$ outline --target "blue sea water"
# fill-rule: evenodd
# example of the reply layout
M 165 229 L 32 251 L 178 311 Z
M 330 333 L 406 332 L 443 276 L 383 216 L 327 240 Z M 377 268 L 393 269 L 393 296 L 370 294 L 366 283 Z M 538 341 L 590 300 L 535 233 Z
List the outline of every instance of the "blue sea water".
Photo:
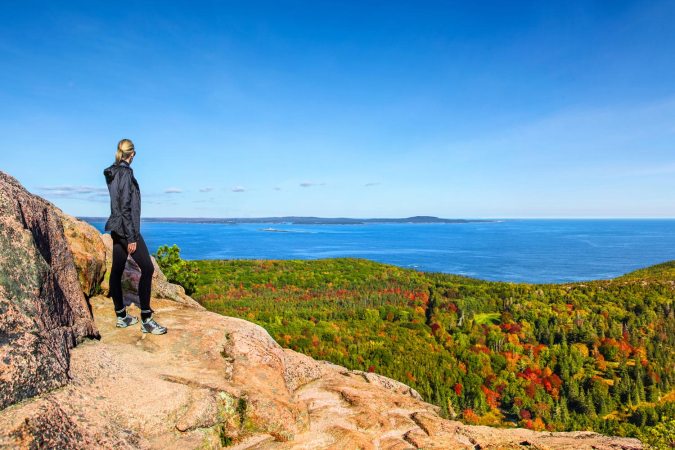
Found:
M 178 244 L 183 259 L 309 259 L 339 257 L 359 257 L 419 270 L 460 274 L 488 280 L 502 281 L 551 283 L 612 278 L 633 270 L 675 259 L 675 219 L 505 219 L 500 221 L 441 224 L 372 223 L 361 225 L 226 224 L 158 222 L 142 222 L 141 231 L 151 253 L 163 244 Z M 89 219 L 91 224 L 103 232 L 104 221 Z

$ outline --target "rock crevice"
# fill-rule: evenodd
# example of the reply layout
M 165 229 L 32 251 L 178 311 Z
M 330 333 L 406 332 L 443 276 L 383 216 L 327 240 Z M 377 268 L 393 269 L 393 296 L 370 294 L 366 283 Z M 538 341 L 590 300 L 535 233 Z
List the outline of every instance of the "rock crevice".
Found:
M 0 171 L 0 283 L 2 287 L 0 301 L 0 369 L 2 384 L 0 391 L 0 408 L 64 385 L 69 381 L 70 349 L 86 338 L 98 338 L 99 334 L 80 286 L 74 261 L 56 207 L 49 202 L 26 191 L 14 178 Z

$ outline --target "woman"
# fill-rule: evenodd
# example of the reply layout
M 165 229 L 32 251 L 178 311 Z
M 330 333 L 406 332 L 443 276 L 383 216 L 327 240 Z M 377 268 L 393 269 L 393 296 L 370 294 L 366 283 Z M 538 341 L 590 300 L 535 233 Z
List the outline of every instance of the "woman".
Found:
M 121 280 L 129 253 L 141 269 L 138 291 L 141 310 L 141 329 L 143 333 L 164 334 L 168 330 L 153 319 L 150 304 L 151 287 L 154 268 L 148 250 L 140 231 L 140 213 L 141 207 L 140 190 L 130 165 L 136 153 L 132 141 L 128 139 L 122 139 L 118 144 L 115 163 L 103 170 L 110 195 L 111 214 L 105 226 L 105 231 L 110 231 L 113 241 L 113 254 L 109 285 L 109 294 L 113 299 L 117 320 L 116 326 L 124 328 L 137 323 L 138 319 L 127 314 L 123 299 Z

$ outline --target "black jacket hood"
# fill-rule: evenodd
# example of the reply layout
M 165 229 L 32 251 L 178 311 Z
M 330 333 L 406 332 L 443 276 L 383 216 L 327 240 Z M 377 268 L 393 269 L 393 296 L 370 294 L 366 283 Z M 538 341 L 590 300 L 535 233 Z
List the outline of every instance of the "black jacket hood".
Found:
M 103 174 L 105 175 L 106 181 L 108 185 L 113 181 L 115 177 L 119 172 L 121 170 L 131 170 L 130 166 L 124 161 L 120 161 L 120 163 L 114 163 L 110 166 L 104 169 Z

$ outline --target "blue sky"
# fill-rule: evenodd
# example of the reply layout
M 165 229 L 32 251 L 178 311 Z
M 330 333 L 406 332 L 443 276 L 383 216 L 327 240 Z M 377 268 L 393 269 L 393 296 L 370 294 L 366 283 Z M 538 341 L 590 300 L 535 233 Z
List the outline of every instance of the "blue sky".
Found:
M 249 217 L 289 215 L 372 217 L 426 215 L 454 218 L 505 217 L 675 217 L 675 13 L 675 1 L 533 1 L 410 2 L 278 1 L 266 2 L 55 2 L 3 1 L 0 5 L 0 103 L 0 129 L 3 145 L 0 168 L 71 215 L 108 216 L 109 202 L 102 170 L 112 162 L 117 141 L 125 136 L 135 141 L 137 154 L 132 166 L 142 190 L 142 217 Z

